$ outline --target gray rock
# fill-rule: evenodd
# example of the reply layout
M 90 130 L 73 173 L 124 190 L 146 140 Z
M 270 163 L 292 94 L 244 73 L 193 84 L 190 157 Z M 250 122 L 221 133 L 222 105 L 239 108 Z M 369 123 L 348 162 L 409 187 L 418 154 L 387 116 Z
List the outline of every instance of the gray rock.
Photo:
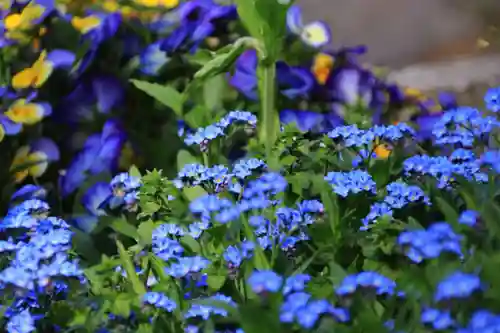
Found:
M 377 65 L 400 67 L 419 62 L 433 57 L 433 52 L 454 54 L 459 47 L 461 52 L 467 52 L 466 48 L 474 48 L 476 39 L 481 36 L 490 22 L 498 19 L 500 12 L 500 1 L 496 0 L 297 0 L 303 8 L 307 19 L 322 19 L 329 23 L 332 29 L 334 46 L 338 46 L 358 44 L 366 44 L 369 49 L 366 60 Z

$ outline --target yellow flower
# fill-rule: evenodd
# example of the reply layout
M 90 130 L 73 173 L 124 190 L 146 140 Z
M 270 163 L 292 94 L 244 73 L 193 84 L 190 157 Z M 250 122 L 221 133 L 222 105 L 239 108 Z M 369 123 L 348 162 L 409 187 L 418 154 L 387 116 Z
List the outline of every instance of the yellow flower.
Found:
M 11 84 L 13 88 L 17 89 L 34 88 L 38 88 L 43 85 L 50 76 L 54 69 L 57 68 L 69 67 L 74 63 L 76 56 L 71 52 L 66 50 L 56 49 L 48 53 L 46 51 L 42 51 L 39 57 L 32 66 L 24 69 L 13 76 Z
M 119 5 L 116 1 L 112 0 L 106 0 L 103 4 L 103 9 L 109 12 L 117 12 L 119 9 Z
M 424 101 L 428 98 L 423 94 L 423 92 L 418 89 L 413 88 L 409 87 L 405 87 L 407 88 L 404 88 L 404 95 L 409 98 L 414 99 L 418 101 Z
M 44 106 L 39 104 L 33 103 L 27 103 L 25 99 L 19 99 L 5 112 L 5 116 L 6 116 L 11 120 L 16 123 L 31 125 L 35 124 L 42 120 L 45 114 Z
M 19 14 L 17 13 L 8 15 L 4 20 L 4 26 L 8 31 L 13 30 L 25 30 L 31 28 L 35 20 L 39 19 L 43 15 L 45 8 L 31 1 Z
M 324 53 L 320 53 L 315 56 L 313 63 L 312 72 L 319 84 L 325 84 L 327 80 L 334 63 L 333 57 Z
M 376 154 L 377 158 L 383 159 L 387 159 L 390 156 L 392 152 L 392 148 L 388 145 L 384 143 L 380 143 L 380 139 L 378 137 L 375 141 L 375 145 L 374 152 Z
M 374 151 L 377 157 L 381 159 L 387 159 L 390 155 L 392 152 L 392 151 L 388 145 L 384 144 L 380 144 L 378 145 L 377 145 Z
M 156 7 L 173 8 L 178 6 L 179 2 L 179 0 L 135 0 L 136 3 L 143 6 L 150 7 Z
M 79 17 L 76 16 L 72 18 L 71 22 L 74 28 L 83 34 L 97 27 L 101 24 L 101 20 L 99 19 L 100 18 L 95 16 Z
M 50 63 L 46 62 L 46 58 L 47 54 L 46 51 L 42 51 L 39 57 L 36 61 L 31 67 L 27 68 L 16 74 L 12 79 L 12 86 L 16 89 L 22 89 L 31 87 L 38 88 L 43 85 L 50 75 L 53 69 Z
M 47 170 L 49 163 L 48 159 L 45 153 L 37 151 L 31 152 L 31 148 L 28 146 L 24 146 L 19 148 L 15 155 L 10 168 L 10 171 L 14 171 L 14 179 L 16 183 L 20 183 L 26 179 L 30 175 L 34 178 L 38 178 Z

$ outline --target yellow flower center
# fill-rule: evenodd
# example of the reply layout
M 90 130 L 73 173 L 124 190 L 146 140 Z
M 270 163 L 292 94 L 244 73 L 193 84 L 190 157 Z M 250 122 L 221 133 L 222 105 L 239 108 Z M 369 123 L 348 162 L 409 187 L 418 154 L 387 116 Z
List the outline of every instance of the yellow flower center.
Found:
M 12 15 L 8 15 L 4 20 L 4 25 L 7 30 L 12 30 L 18 28 L 21 24 L 22 23 L 21 16 L 20 14 L 10 14 Z
M 333 57 L 327 54 L 319 53 L 314 59 L 312 68 L 312 72 L 316 79 L 319 84 L 325 84 L 329 76 L 334 63 Z

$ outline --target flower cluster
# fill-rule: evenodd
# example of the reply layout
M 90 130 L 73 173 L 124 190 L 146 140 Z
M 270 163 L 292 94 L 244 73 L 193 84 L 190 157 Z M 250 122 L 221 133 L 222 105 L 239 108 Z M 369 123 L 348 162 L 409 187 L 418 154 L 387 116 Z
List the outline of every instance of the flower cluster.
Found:
M 241 124 L 248 125 L 255 129 L 257 122 L 256 116 L 249 112 L 243 111 L 233 111 L 217 122 L 204 128 L 200 128 L 194 133 L 187 135 L 184 141 L 186 145 L 199 145 L 201 151 L 207 151 L 209 143 L 219 137 L 226 135 L 226 131 L 232 124 Z
M 378 218 L 386 216 L 392 217 L 395 209 L 396 211 L 410 204 L 421 203 L 428 205 L 432 204 L 431 203 L 429 198 L 422 189 L 415 185 L 409 185 L 403 182 L 393 182 L 386 186 L 387 195 L 385 197 L 383 202 L 376 203 L 371 206 L 369 214 L 362 220 L 364 226 L 363 229 L 367 227 L 371 223 L 375 222 Z
M 69 279 L 76 279 L 83 283 L 85 282 L 83 271 L 79 266 L 78 260 L 71 258 L 70 252 L 73 232 L 64 220 L 49 216 L 49 207 L 47 203 L 35 198 L 28 198 L 27 200 L 11 208 L 2 221 L 1 229 L 5 233 L 13 235 L 9 239 L 0 241 L 0 250 L 9 262 L 0 272 L 0 280 L 3 292 L 14 291 L 15 303 L 7 309 L 4 309 L 8 318 L 7 328 L 8 332 L 31 332 L 35 330 L 35 323 L 40 317 L 35 314 L 39 309 L 38 299 L 50 295 L 55 299 L 65 297 L 69 287 Z
M 329 172 L 325 178 L 325 179 L 332 187 L 334 192 L 339 195 L 343 197 L 347 197 L 349 193 L 354 193 L 367 192 L 376 193 L 376 184 L 373 180 L 371 176 L 366 171 L 358 170 L 347 172 Z
M 496 118 L 482 115 L 480 111 L 474 108 L 468 107 L 460 107 L 446 112 L 435 124 L 432 131 L 437 145 L 459 145 L 462 147 L 473 147 L 476 140 L 484 139 L 493 129 L 498 127 L 500 124 Z
M 455 178 L 459 176 L 469 180 L 473 180 L 477 182 L 486 182 L 488 178 L 487 174 L 481 170 L 481 162 L 475 158 L 475 155 L 472 151 L 463 149 L 456 149 L 449 157 L 441 156 L 432 157 L 427 155 L 419 155 L 411 157 L 405 160 L 403 166 L 407 176 L 416 175 L 426 175 L 436 179 L 438 188 L 445 188 L 450 186 Z
M 398 238 L 398 244 L 402 246 L 405 250 L 406 255 L 414 262 L 419 263 L 426 259 L 431 259 L 436 258 L 443 252 L 447 252 L 455 254 L 460 257 L 462 257 L 461 244 L 462 237 L 454 232 L 450 225 L 444 222 L 432 224 L 427 230 L 415 230 L 402 232 Z

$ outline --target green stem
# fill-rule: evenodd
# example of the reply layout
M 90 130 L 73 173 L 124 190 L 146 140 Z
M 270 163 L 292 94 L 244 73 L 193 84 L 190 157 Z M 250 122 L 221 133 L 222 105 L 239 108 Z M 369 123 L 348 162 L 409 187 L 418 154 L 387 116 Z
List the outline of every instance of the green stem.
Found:
M 276 115 L 275 112 L 275 88 L 276 68 L 274 62 L 260 60 L 258 68 L 260 73 L 259 78 L 259 83 L 261 106 L 261 118 L 263 122 L 263 126 L 260 130 L 260 141 L 265 145 L 267 161 L 270 165 L 272 158 L 272 149 L 276 141 L 278 132 L 277 124 L 275 124 Z
M 209 154 L 208 152 L 204 152 L 202 153 L 203 159 L 203 160 L 205 167 L 209 168 L 210 166 L 210 161 Z

